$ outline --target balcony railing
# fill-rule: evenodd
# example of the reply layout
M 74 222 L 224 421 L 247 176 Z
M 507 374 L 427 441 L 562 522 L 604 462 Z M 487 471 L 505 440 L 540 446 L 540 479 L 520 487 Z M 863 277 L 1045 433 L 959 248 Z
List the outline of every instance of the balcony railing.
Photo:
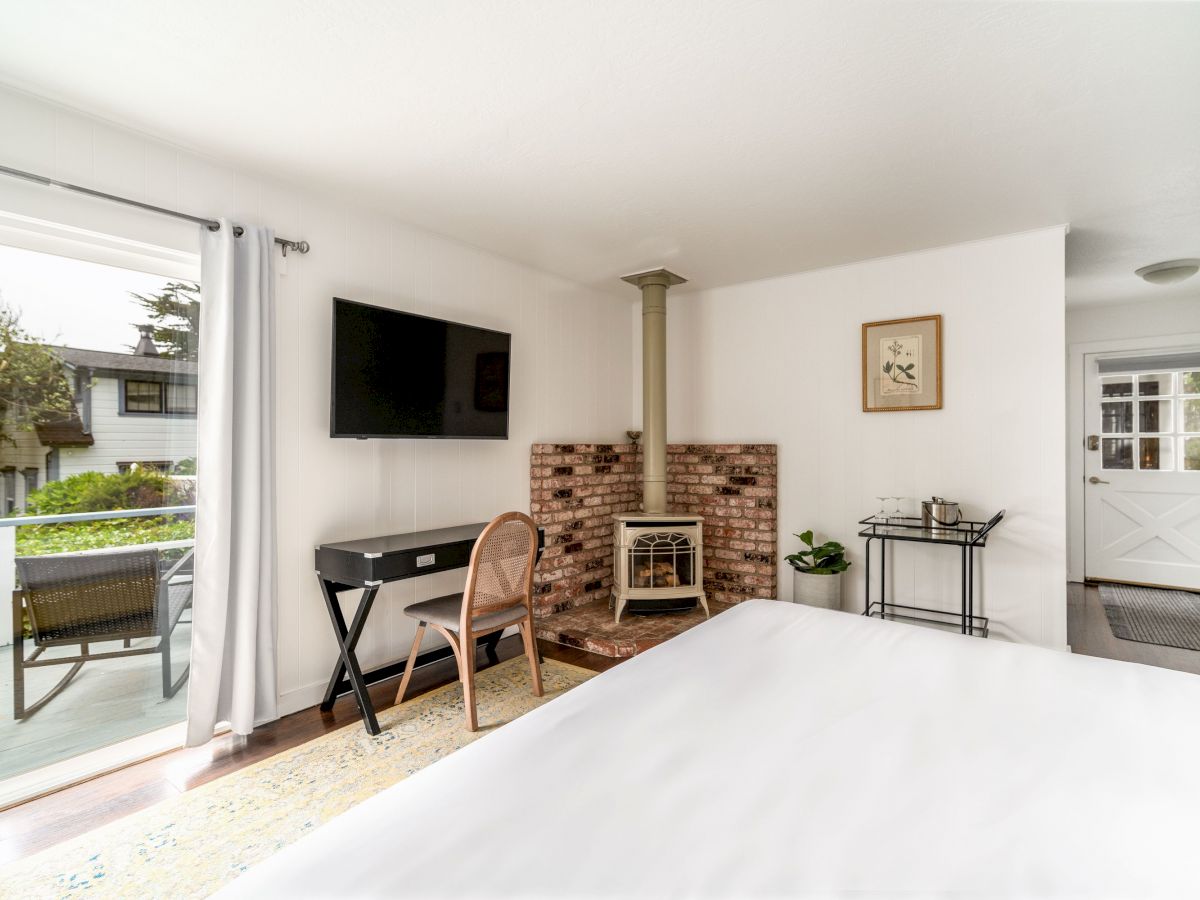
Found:
M 12 618 L 8 613 L 8 606 L 16 589 L 16 528 L 26 526 L 54 525 L 120 519 L 194 515 L 196 508 L 192 505 L 60 514 L 52 515 L 18 516 L 0 518 L 0 605 L 0 647 L 12 643 Z M 185 539 L 154 542 L 135 546 L 175 549 L 193 546 L 194 540 Z M 106 548 L 75 551 L 83 555 L 106 552 Z

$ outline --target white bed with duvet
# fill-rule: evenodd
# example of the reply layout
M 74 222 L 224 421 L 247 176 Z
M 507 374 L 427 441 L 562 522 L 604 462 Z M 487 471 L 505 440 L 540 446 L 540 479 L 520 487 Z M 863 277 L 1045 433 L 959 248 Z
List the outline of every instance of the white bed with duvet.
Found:
M 1200 896 L 1200 679 L 1193 675 L 979 639 L 771 601 L 751 601 L 609 671 L 372 798 L 250 870 L 224 891 L 230 897 L 623 897 L 1028 896 L 1115 897 Z

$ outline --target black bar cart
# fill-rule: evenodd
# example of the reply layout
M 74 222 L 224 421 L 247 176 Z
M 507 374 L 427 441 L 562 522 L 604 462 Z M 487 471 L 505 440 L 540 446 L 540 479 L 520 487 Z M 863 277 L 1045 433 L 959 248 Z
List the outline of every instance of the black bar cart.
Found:
M 863 528 L 858 534 L 866 540 L 866 557 L 865 570 L 866 592 L 863 615 L 944 626 L 958 626 L 961 632 L 987 638 L 989 627 L 988 617 L 974 615 L 974 558 L 976 549 L 986 547 L 988 533 L 1004 518 L 1005 511 L 1001 510 L 985 522 L 961 520 L 955 525 L 926 525 L 921 518 L 902 516 L 872 516 L 858 521 Z M 886 596 L 887 545 L 889 541 L 913 542 L 958 547 L 961 555 L 961 613 L 956 613 L 888 602 Z M 871 579 L 871 545 L 874 540 L 880 542 L 879 585 L 879 601 L 872 602 Z

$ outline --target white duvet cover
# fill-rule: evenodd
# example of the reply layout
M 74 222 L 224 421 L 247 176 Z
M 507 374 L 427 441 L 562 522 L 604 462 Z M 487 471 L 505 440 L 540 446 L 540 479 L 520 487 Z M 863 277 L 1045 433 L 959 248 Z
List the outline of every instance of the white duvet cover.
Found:
M 252 869 L 225 890 L 237 897 L 710 897 L 943 896 L 1200 897 L 1200 676 L 960 636 L 772 601 L 751 601 L 609 671 L 374 797 Z

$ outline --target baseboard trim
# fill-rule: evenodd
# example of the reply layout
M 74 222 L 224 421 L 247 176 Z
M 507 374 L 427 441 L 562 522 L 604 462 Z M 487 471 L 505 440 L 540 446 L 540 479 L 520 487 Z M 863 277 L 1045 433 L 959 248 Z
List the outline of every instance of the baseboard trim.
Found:
M 278 716 L 282 717 L 317 705 L 322 702 L 329 682 L 325 680 L 305 685 L 280 694 L 278 698 Z M 379 666 L 364 673 L 364 679 L 368 686 L 390 678 L 396 678 L 402 675 L 408 658 L 403 658 Z M 418 654 L 415 668 L 419 668 L 453 656 L 453 651 L 447 643 Z M 349 683 L 344 679 L 337 694 L 340 699 L 350 692 Z M 516 629 L 510 626 L 505 628 L 500 635 L 501 639 L 517 633 Z
M 318 705 L 322 702 L 328 685 L 327 680 L 308 684 L 280 695 L 278 701 L 278 712 L 281 717 Z M 369 685 L 402 675 L 407 662 L 406 658 L 379 666 L 363 673 L 364 680 Z M 448 644 L 418 654 L 415 668 L 419 668 L 454 656 Z M 343 679 L 337 695 L 339 699 L 350 693 L 349 683 Z
M 1195 588 L 1144 582 L 1086 577 L 1084 581 L 1085 585 L 1097 586 L 1105 584 L 1124 585 L 1166 590 L 1179 591 L 1189 593 L 1199 593 Z

